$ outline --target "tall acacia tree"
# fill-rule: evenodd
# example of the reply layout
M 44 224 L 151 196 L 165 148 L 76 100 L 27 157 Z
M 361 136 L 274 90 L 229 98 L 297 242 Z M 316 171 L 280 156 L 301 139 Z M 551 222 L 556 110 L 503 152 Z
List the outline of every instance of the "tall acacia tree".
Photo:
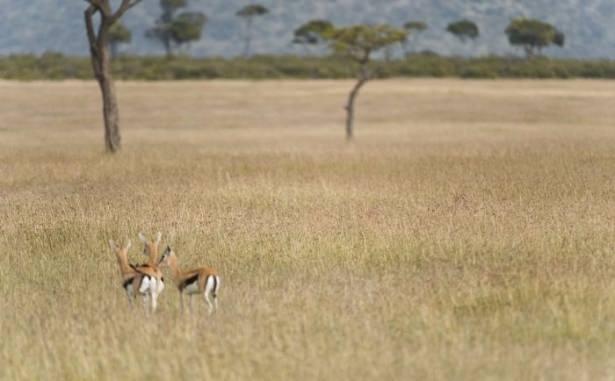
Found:
M 263 16 L 269 13 L 268 9 L 262 5 L 258 4 L 252 4 L 244 7 L 237 11 L 236 16 L 237 16 L 245 20 L 246 25 L 245 36 L 245 40 L 244 57 L 249 57 L 251 50 L 252 33 L 253 21 L 255 17 Z
M 103 107 L 103 114 L 105 129 L 105 147 L 108 152 L 115 153 L 121 149 L 120 121 L 116 92 L 111 71 L 111 56 L 109 47 L 110 29 L 130 9 L 143 0 L 123 0 L 114 11 L 110 0 L 84 0 L 89 4 L 84 14 L 93 71 L 102 93 Z M 94 17 L 99 15 L 98 26 L 96 29 Z
M 180 47 L 187 45 L 189 46 L 192 41 L 199 41 L 202 37 L 203 30 L 207 22 L 207 16 L 200 12 L 186 12 L 177 16 L 173 21 L 171 27 L 172 39 L 176 45 Z
M 178 14 L 178 12 L 188 6 L 188 0 L 160 0 L 160 7 L 162 12 L 160 16 L 153 27 L 146 32 L 146 37 L 157 40 L 162 44 L 165 50 L 167 58 L 173 58 L 175 48 L 191 42 L 200 40 L 207 20 L 207 16 L 201 12 L 186 11 Z
M 354 133 L 354 120 L 355 102 L 361 89 L 373 76 L 370 68 L 370 64 L 372 60 L 372 54 L 391 45 L 401 43 L 407 38 L 407 32 L 403 29 L 397 28 L 387 25 L 356 25 L 348 27 L 334 28 L 326 33 L 326 37 L 330 42 L 332 47 L 336 53 L 353 61 L 357 67 L 357 81 L 349 94 L 347 103 L 345 107 L 347 113 L 346 122 L 346 137 L 347 141 L 352 141 Z

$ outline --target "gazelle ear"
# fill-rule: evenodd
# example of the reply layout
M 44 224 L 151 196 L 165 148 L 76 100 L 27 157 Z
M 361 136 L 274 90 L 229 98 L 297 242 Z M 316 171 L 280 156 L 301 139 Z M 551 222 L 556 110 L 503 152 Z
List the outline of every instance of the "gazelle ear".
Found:
M 158 245 L 161 241 L 162 233 L 160 232 L 158 232 L 156 238 L 156 245 Z
M 131 240 L 128 240 L 126 244 L 125 249 L 127 252 L 130 249 L 132 245 Z
M 114 241 L 111 239 L 109 239 L 108 243 L 110 248 L 111 248 L 112 251 L 116 251 L 117 249 L 117 248 Z
M 147 239 L 146 238 L 141 231 L 140 233 L 139 231 L 138 236 L 139 238 L 143 243 L 147 243 Z
M 171 251 L 170 247 L 168 245 L 167 247 L 161 256 L 159 260 L 159 264 L 161 264 L 165 262 L 169 255 Z

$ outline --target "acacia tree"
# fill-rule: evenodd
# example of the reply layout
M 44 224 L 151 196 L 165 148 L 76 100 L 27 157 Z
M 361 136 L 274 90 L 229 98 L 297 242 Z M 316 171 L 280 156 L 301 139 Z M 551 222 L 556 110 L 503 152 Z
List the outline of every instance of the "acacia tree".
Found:
M 120 21 L 118 21 L 110 28 L 109 33 L 109 40 L 112 58 L 116 58 L 118 56 L 119 48 L 119 44 L 127 44 L 131 42 L 132 38 L 132 34 L 130 30 L 126 28 L 124 24 Z
M 109 45 L 110 28 L 130 9 L 143 0 L 122 0 L 117 9 L 113 10 L 110 0 L 84 0 L 89 4 L 84 14 L 93 71 L 102 93 L 103 107 L 103 114 L 105 129 L 105 146 L 107 151 L 113 153 L 121 150 L 120 119 L 116 93 L 111 72 L 111 57 Z M 99 15 L 98 27 L 96 30 L 94 19 L 95 15 Z
M 194 12 L 188 11 L 178 14 L 178 11 L 188 6 L 188 0 L 160 0 L 161 15 L 156 21 L 155 26 L 146 32 L 147 37 L 157 40 L 163 45 L 167 58 L 173 57 L 175 48 L 201 39 L 203 30 L 207 21 L 206 15 L 200 12 Z
M 207 22 L 207 16 L 200 12 L 186 12 L 177 16 L 173 21 L 171 25 L 171 34 L 173 42 L 178 46 L 190 45 L 191 42 L 201 40 L 203 30 Z
M 402 26 L 406 31 L 408 36 L 402 43 L 407 55 L 408 53 L 408 46 L 410 43 L 410 39 L 416 40 L 417 36 L 427 30 L 428 26 L 426 23 L 419 21 L 409 21 Z
M 388 25 L 356 25 L 352 26 L 339 28 L 334 28 L 326 34 L 326 38 L 330 41 L 332 47 L 336 53 L 345 57 L 353 61 L 357 66 L 357 82 L 350 93 L 345 108 L 347 113 L 346 124 L 346 135 L 347 141 L 352 141 L 353 137 L 355 101 L 362 87 L 373 77 L 370 69 L 370 65 L 373 53 L 378 51 L 391 45 L 403 42 L 407 36 L 407 32 L 403 29 L 396 28 Z
M 456 37 L 462 42 L 466 42 L 468 40 L 474 40 L 479 37 L 480 33 L 478 26 L 473 22 L 469 20 L 465 19 L 450 23 L 447 27 L 447 31 L 452 34 Z
M 326 40 L 325 35 L 331 31 L 334 28 L 332 23 L 326 20 L 311 20 L 297 28 L 294 32 L 294 37 L 292 42 L 299 45 L 303 45 L 308 52 L 309 46 L 317 46 L 323 44 Z
M 527 59 L 532 58 L 536 53 L 540 54 L 543 48 L 553 45 L 563 47 L 565 43 L 565 35 L 555 27 L 548 23 L 533 19 L 518 18 L 511 21 L 506 31 L 510 44 L 514 46 L 520 46 L 524 49 Z
M 244 7 L 237 11 L 236 16 L 237 16 L 245 20 L 246 25 L 245 36 L 245 40 L 244 57 L 248 57 L 250 54 L 252 35 L 252 31 L 253 21 L 255 17 L 263 16 L 270 12 L 267 8 L 259 4 L 252 4 Z

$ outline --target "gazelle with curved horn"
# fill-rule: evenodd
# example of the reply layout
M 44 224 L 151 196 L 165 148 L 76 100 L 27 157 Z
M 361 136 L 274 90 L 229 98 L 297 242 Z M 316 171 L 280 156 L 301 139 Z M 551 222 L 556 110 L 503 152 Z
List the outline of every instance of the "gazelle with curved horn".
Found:
M 157 234 L 156 240 L 152 241 L 147 240 L 143 233 L 139 233 L 139 239 L 143 242 L 144 246 L 143 254 L 148 257 L 147 263 L 136 266 L 132 265 L 131 266 L 134 270 L 144 276 L 144 283 L 147 283 L 148 287 L 148 295 L 144 298 L 144 302 L 147 303 L 147 297 L 151 298 L 151 308 L 154 312 L 157 308 L 157 300 L 159 296 L 164 289 L 164 278 L 162 273 L 158 267 L 157 258 L 158 260 L 158 249 L 161 239 L 161 234 L 159 231 Z
M 174 251 L 168 246 L 161 257 L 160 263 L 169 267 L 180 294 L 180 306 L 183 313 L 184 309 L 184 302 L 183 298 L 184 294 L 188 294 L 190 299 L 190 307 L 192 311 L 192 295 L 197 294 L 202 294 L 204 299 L 208 306 L 208 311 L 210 315 L 216 311 L 218 305 L 217 300 L 217 296 L 220 286 L 220 279 L 216 271 L 212 268 L 204 267 L 193 269 L 188 271 L 184 271 L 179 268 L 177 261 L 177 257 Z
M 145 273 L 149 270 L 140 266 L 136 266 L 129 263 L 128 258 L 128 252 L 131 246 L 131 241 L 129 240 L 125 246 L 121 247 L 116 244 L 113 240 L 109 240 L 108 242 L 111 249 L 115 254 L 117 259 L 122 277 L 122 285 L 126 293 L 130 305 L 133 306 L 133 301 L 137 295 L 141 295 L 143 298 L 145 308 L 148 309 L 148 299 L 151 293 L 152 280 L 150 276 Z
M 122 277 L 122 285 L 126 293 L 130 305 L 132 306 L 133 300 L 136 296 L 134 290 L 139 288 L 141 281 L 141 274 L 130 265 L 128 259 L 128 252 L 131 246 L 131 242 L 130 240 L 122 247 L 116 245 L 116 243 L 112 240 L 108 241 L 111 250 L 113 251 L 116 256 Z

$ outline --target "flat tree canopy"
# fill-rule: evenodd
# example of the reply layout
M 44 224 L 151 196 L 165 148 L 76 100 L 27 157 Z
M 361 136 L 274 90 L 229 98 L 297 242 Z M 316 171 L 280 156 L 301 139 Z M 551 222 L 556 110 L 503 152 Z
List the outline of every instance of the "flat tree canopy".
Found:
M 259 4 L 251 4 L 253 5 L 248 5 L 240 9 L 236 14 L 236 16 L 249 18 L 255 16 L 261 16 L 266 14 L 270 11 L 267 8 Z
M 469 39 L 473 40 L 479 37 L 480 33 L 478 26 L 473 22 L 469 20 L 466 19 L 454 22 L 448 25 L 447 30 L 449 32 L 458 38 L 463 42 Z
M 361 64 L 366 64 L 370 59 L 372 53 L 392 44 L 403 42 L 408 34 L 405 30 L 386 25 L 355 25 L 342 28 L 335 28 L 326 33 L 326 37 L 331 41 L 332 47 L 336 53 L 350 58 Z
M 207 16 L 200 12 L 185 12 L 174 18 L 170 25 L 170 29 L 173 41 L 179 45 L 193 41 L 197 41 L 200 40 L 204 26 L 207 21 Z
M 302 25 L 294 31 L 294 36 L 293 43 L 300 44 L 311 45 L 315 45 L 319 44 L 325 40 L 325 35 L 331 32 L 334 28 L 333 24 L 326 20 L 312 20 Z
M 534 19 L 517 18 L 511 21 L 506 31 L 510 44 L 523 47 L 528 57 L 533 56 L 537 51 L 539 52 L 544 48 L 553 45 L 562 47 L 565 43 L 565 35 L 551 24 Z

